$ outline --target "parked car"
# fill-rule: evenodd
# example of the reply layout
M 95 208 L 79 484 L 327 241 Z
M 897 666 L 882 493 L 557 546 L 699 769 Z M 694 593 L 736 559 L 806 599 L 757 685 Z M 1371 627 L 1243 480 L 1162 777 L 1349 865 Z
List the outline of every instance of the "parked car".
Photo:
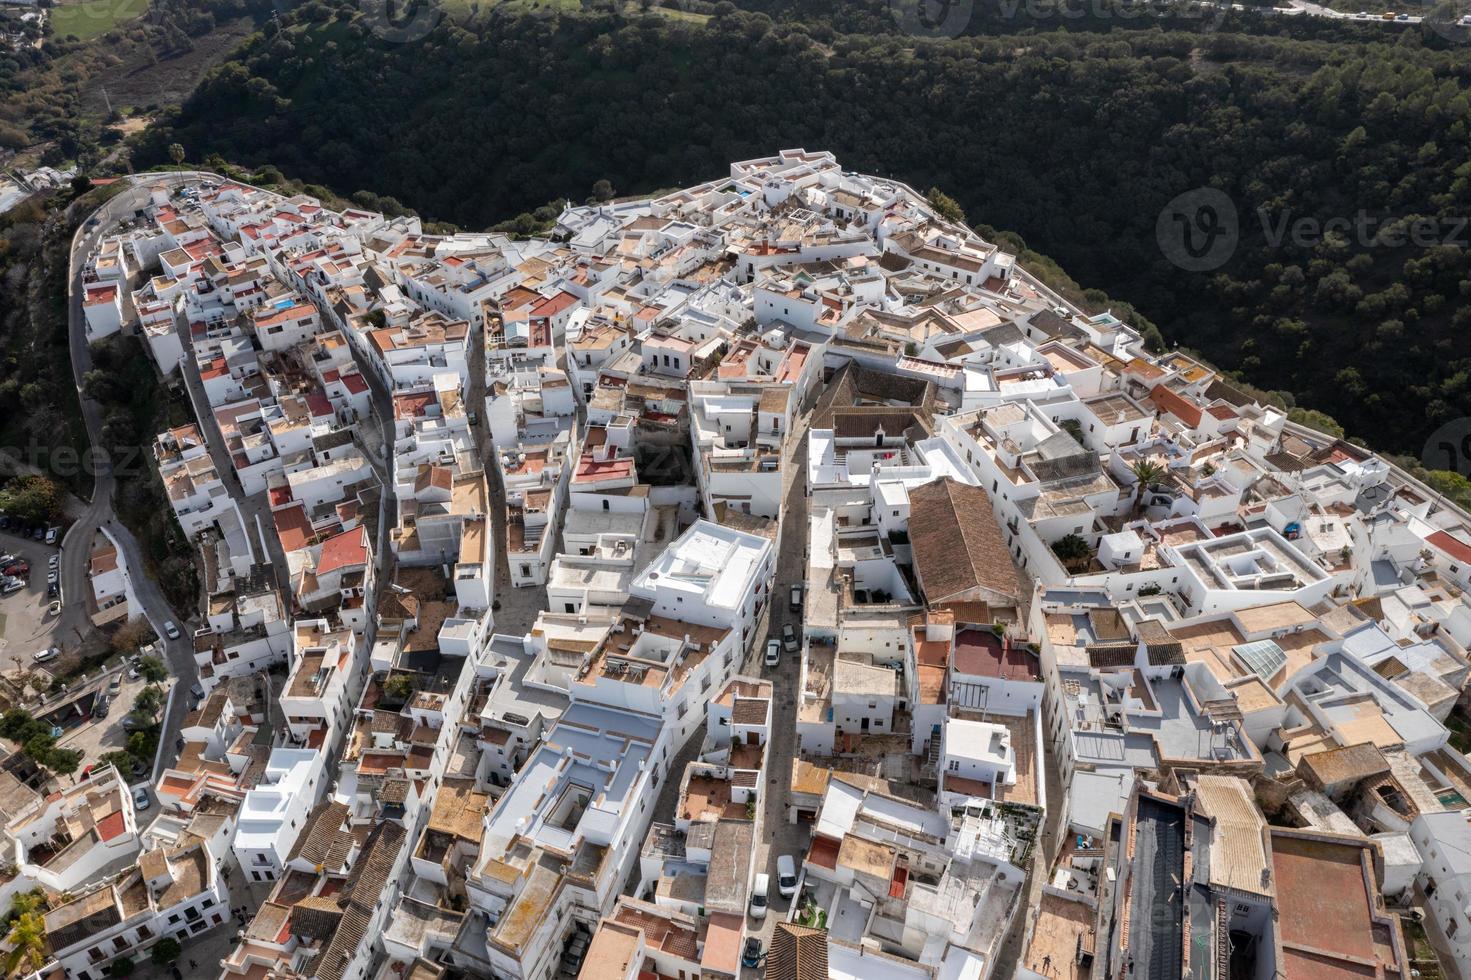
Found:
M 3 587 L 0 587 L 0 593 L 9 594 L 24 588 L 25 583 L 18 579 L 6 577 L 3 581 Z
M 48 559 L 48 568 L 53 569 L 58 569 L 60 557 L 59 554 L 52 554 Z
M 201 700 L 205 697 L 206 693 L 205 689 L 197 682 L 190 687 L 190 693 L 195 700 Z
M 752 890 L 749 908 L 750 917 L 760 920 L 766 916 L 768 907 L 769 876 L 765 873 L 759 873 L 755 879 L 755 884 Z
M 30 569 L 29 565 L 24 563 L 18 563 L 7 566 L 3 570 L 4 574 L 10 576 L 20 576 L 27 575 Z
M 111 679 L 108 688 L 110 692 L 115 693 L 119 691 L 121 687 L 121 675 L 114 675 Z
M 801 585 L 795 585 L 791 587 L 790 598 L 790 610 L 795 613 L 800 613 L 802 609 L 803 589 Z
M 784 854 L 779 856 L 777 860 L 777 881 L 779 893 L 784 897 L 790 897 L 796 893 L 798 881 L 793 856 Z
M 59 616 L 62 610 L 62 603 L 58 600 L 54 600 L 50 602 L 48 613 L 52 616 Z
M 45 533 L 44 540 L 47 545 L 54 545 L 58 538 L 60 529 L 54 526 L 47 529 Z
M 46 532 L 44 525 L 37 525 L 30 535 L 33 540 L 37 541 L 41 541 L 45 538 Z
M 774 667 L 779 665 L 781 648 L 779 641 L 772 639 L 766 643 L 764 662 L 766 667 Z
M 782 630 L 782 643 L 784 648 L 790 652 L 794 652 L 799 648 L 798 638 L 794 627 L 790 624 L 784 624 Z
M 123 727 L 125 731 L 131 732 L 150 728 L 152 723 L 147 719 L 131 713 L 123 719 Z
M 47 581 L 49 585 L 59 584 L 59 570 L 52 570 L 48 572 Z
M 60 649 L 54 646 L 33 654 L 33 661 L 40 663 L 49 661 L 55 659 L 60 655 Z
M 164 632 L 169 639 L 174 640 L 178 640 L 181 636 L 181 632 L 175 623 L 171 621 L 166 621 L 163 626 Z
M 93 714 L 94 718 L 106 718 L 110 710 L 110 700 L 104 695 L 98 697 L 94 703 Z
M 754 969 L 759 968 L 764 957 L 764 953 L 760 938 L 756 936 L 748 936 L 745 942 L 741 957 L 742 967 Z
M 58 582 L 49 582 L 47 596 L 51 599 L 58 599 L 60 594 Z
M 0 565 L 6 565 L 15 563 L 20 560 L 20 556 L 8 553 L 0 556 Z
M 152 804 L 145 787 L 139 786 L 134 789 L 133 794 L 133 798 L 135 810 L 141 811 L 149 809 Z

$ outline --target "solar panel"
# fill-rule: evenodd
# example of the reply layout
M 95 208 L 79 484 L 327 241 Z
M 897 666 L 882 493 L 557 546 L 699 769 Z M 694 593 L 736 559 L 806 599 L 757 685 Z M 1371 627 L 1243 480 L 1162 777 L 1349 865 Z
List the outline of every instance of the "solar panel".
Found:
M 1261 640 L 1235 646 L 1233 652 L 1261 679 L 1266 682 L 1286 664 L 1287 658 L 1285 653 L 1278 644 L 1271 640 Z

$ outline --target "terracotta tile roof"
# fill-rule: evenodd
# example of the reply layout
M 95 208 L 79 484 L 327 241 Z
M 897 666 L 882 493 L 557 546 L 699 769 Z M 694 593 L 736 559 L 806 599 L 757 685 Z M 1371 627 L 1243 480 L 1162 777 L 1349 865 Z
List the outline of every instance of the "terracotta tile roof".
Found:
M 797 924 L 783 922 L 776 924 L 766 968 L 766 980 L 826 980 L 829 974 L 827 936 L 826 930 L 805 927 Z
M 303 831 L 289 855 L 288 860 L 293 861 L 300 858 L 315 866 L 324 864 L 335 837 L 342 831 L 342 826 L 350 811 L 346 804 L 333 801 L 327 801 L 318 805 L 309 815 Z
M 766 723 L 769 701 L 764 699 L 737 697 L 732 708 L 732 724 L 757 725 Z
M 1089 644 L 1086 649 L 1090 667 L 1104 668 L 1132 666 L 1135 662 L 1137 651 L 1137 644 L 1129 643 Z
M 910 491 L 911 513 L 909 524 L 915 566 L 928 602 L 932 604 L 959 597 L 978 589 L 1015 601 L 1019 592 L 1014 566 L 986 492 L 946 477 Z
M 324 575 L 342 568 L 366 563 L 368 559 L 368 546 L 366 529 L 359 527 L 334 536 L 323 543 L 317 570 L 317 575 Z
M 329 943 L 308 966 L 306 972 L 319 980 L 340 980 L 366 936 L 368 924 L 402 848 L 406 832 L 398 823 L 386 822 L 375 826 L 364 845 L 363 851 L 338 899 L 338 906 L 343 909 L 341 920 Z
M 336 932 L 343 918 L 343 910 L 335 901 L 325 896 L 317 895 L 304 898 L 294 906 L 290 920 L 290 927 L 292 935 L 317 941 L 330 941 Z
M 1445 531 L 1437 531 L 1426 538 L 1427 543 L 1454 559 L 1465 562 L 1471 562 L 1471 546 Z

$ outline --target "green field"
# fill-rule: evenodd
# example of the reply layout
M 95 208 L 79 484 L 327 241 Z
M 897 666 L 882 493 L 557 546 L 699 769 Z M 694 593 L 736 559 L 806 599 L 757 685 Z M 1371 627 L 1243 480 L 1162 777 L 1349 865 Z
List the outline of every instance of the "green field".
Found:
M 53 29 L 57 36 L 74 35 L 84 40 L 98 36 L 120 24 L 137 18 L 147 10 L 149 0 L 82 0 L 82 2 L 62 3 L 50 10 Z

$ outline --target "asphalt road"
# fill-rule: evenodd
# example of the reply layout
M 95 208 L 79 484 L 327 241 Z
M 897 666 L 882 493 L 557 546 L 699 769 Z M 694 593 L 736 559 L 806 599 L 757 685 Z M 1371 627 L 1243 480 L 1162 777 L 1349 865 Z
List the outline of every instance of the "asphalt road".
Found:
M 168 640 L 163 629 L 165 622 L 185 623 L 187 617 L 180 616 L 169 604 L 155 582 L 146 574 L 141 549 L 132 532 L 115 520 L 114 501 L 116 482 L 110 462 L 100 451 L 101 405 L 82 394 L 81 380 L 92 365 L 82 306 L 82 271 L 88 258 L 102 239 L 149 201 L 149 190 L 137 185 L 114 196 L 93 213 L 89 221 L 97 221 L 94 227 L 84 223 L 73 240 L 70 256 L 68 311 L 71 362 L 83 419 L 91 443 L 94 481 L 91 498 L 62 541 L 61 579 L 63 596 L 69 602 L 83 602 L 89 589 L 88 566 L 90 544 L 98 527 L 105 524 L 117 542 L 143 614 L 164 646 L 168 666 L 178 681 L 163 720 L 154 776 L 176 758 L 175 743 L 184 717 L 190 707 L 189 688 L 199 680 L 187 632 L 177 640 Z M 162 181 L 174 186 L 199 177 L 198 173 L 146 174 L 149 185 Z

